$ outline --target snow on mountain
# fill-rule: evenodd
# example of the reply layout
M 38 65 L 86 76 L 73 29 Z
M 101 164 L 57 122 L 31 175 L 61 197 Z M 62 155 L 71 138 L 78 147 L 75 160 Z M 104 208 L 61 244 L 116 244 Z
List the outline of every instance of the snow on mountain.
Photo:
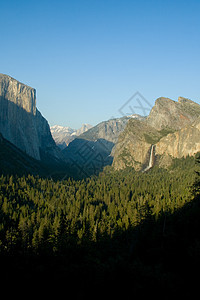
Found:
M 71 135 L 74 131 L 75 133 L 75 130 L 69 127 L 66 127 L 58 125 L 55 125 L 51 127 L 51 133 L 53 134 L 57 134 L 61 133 L 63 134 L 67 134 Z
M 92 128 L 92 125 L 88 124 L 84 124 L 78 129 L 73 129 L 70 127 L 66 127 L 58 125 L 53 125 L 55 126 L 50 127 L 51 131 L 51 133 L 57 145 L 62 149 L 63 149 L 68 146 L 68 144 L 76 138 L 76 137 L 85 132 L 89 129 Z

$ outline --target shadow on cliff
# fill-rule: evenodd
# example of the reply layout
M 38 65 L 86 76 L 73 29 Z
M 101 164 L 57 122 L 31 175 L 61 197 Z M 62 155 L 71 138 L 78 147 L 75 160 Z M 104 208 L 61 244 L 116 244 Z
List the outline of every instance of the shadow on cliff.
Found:
M 29 174 L 38 175 L 46 177 L 51 176 L 50 174 L 54 174 L 55 179 L 64 177 L 64 175 L 70 177 L 75 175 L 71 171 L 70 166 L 65 162 L 60 149 L 56 145 L 52 137 L 47 120 L 46 120 L 36 108 L 36 114 L 34 115 L 28 112 L 14 103 L 0 96 L 0 173 L 3 174 L 15 175 L 16 174 L 21 176 Z
M 64 158 L 76 175 L 76 176 L 80 178 L 84 178 L 88 177 L 92 175 L 98 175 L 102 171 L 105 166 L 112 164 L 113 158 L 110 154 L 114 145 L 114 143 L 104 139 L 98 139 L 94 141 L 89 140 L 80 138 L 77 138 L 71 142 L 62 152 Z
M 12 143 L 18 148 L 23 151 L 28 155 L 36 159 L 40 160 L 39 145 L 40 141 L 39 140 L 39 133 L 38 135 L 39 128 L 37 128 L 37 119 L 36 115 L 28 112 L 24 109 L 16 104 L 0 96 L 0 131 L 5 139 L 6 139 Z
M 27 255 L 29 256 L 17 255 L 1 256 L 1 272 L 4 280 L 7 278 L 11 284 L 13 280 L 15 283 L 22 282 L 28 287 L 35 286 L 43 292 L 46 288 L 44 281 L 51 285 L 51 292 L 62 293 L 65 291 L 74 298 L 86 296 L 90 299 L 108 296 L 114 298 L 118 296 L 128 297 L 128 299 L 134 299 L 134 297 L 139 297 L 143 299 L 154 297 L 154 299 L 170 299 L 173 297 L 180 299 L 190 299 L 198 292 L 199 280 L 198 274 L 200 265 L 200 199 L 197 198 L 172 214 L 163 214 L 156 220 L 152 217 L 147 218 L 143 223 L 134 228 L 129 228 L 125 231 L 117 231 L 111 239 L 108 234 L 100 237 L 98 242 L 93 242 L 86 240 L 80 245 L 66 244 L 60 250 L 59 254 L 55 255 L 49 253 L 48 249 L 40 255 Z
M 52 137 L 48 123 L 36 108 L 36 114 L 29 113 L 25 110 L 14 103 L 0 96 L 0 130 L 1 138 L 0 161 L 0 172 L 3 174 L 15 175 L 13 174 L 23 175 L 30 174 L 50 177 L 56 180 L 71 177 L 78 179 L 86 178 L 92 175 L 98 175 L 101 170 L 106 166 L 112 164 L 112 158 L 110 154 L 114 144 L 104 139 L 99 139 L 96 141 L 90 141 L 76 138 L 65 150 L 61 151 L 56 145 Z

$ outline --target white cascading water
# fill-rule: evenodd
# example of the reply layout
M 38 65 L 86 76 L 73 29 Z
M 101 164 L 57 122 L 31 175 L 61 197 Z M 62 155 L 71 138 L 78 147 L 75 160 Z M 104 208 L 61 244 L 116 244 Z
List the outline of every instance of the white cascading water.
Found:
M 149 159 L 149 163 L 147 167 L 142 171 L 145 172 L 151 168 L 153 167 L 153 159 L 154 151 L 153 153 L 154 149 L 154 146 L 156 145 L 151 145 L 150 155 Z

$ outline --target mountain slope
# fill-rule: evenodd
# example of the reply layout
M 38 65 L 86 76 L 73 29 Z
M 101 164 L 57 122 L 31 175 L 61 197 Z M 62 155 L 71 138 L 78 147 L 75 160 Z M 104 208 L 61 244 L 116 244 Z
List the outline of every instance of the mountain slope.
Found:
M 36 90 L 21 83 L 9 76 L 0 73 L 0 133 L 2 133 L 3 137 L 30 156 L 38 160 L 41 160 L 41 156 L 51 156 L 52 158 L 59 159 L 60 153 L 51 135 L 50 129 L 47 121 L 36 108 Z
M 190 125 L 187 126 L 173 133 L 169 134 L 161 139 L 156 145 L 155 150 L 155 155 L 159 157 L 159 164 L 162 165 L 166 163 L 166 162 L 170 163 L 172 157 L 179 158 L 186 157 L 187 155 L 192 156 L 193 156 L 198 152 L 200 151 L 200 117 Z
M 129 120 L 128 124 L 124 130 L 120 135 L 118 141 L 113 150 L 112 153 L 114 157 L 113 165 L 115 169 L 122 169 L 129 166 L 133 167 L 137 170 L 140 170 L 142 164 L 148 163 L 148 155 L 152 144 L 153 144 L 161 138 L 162 134 L 153 127 L 149 126 L 145 121 L 133 120 Z
M 83 124 L 82 127 L 76 130 L 69 127 L 65 127 L 57 125 L 50 127 L 51 133 L 57 145 L 61 149 L 62 149 L 66 148 L 69 144 L 71 142 L 78 136 L 86 131 L 91 128 L 92 128 L 92 125 L 88 124 Z
M 67 165 L 64 161 L 52 159 L 48 157 L 41 160 L 37 160 L 28 155 L 23 151 L 18 148 L 13 144 L 8 141 L 0 134 L 0 176 L 3 174 L 16 175 L 21 176 L 30 174 L 34 175 L 38 175 L 43 177 L 57 180 L 61 180 L 65 178 L 72 177 L 77 178 L 76 170 L 71 170 L 69 165 Z
M 158 130 L 163 130 L 161 129 L 166 128 L 174 130 L 178 130 L 190 124 L 196 120 L 200 114 L 200 105 L 186 98 L 180 97 L 178 98 L 178 102 L 172 100 L 168 98 L 160 97 L 155 102 L 155 104 L 147 118 L 147 123 Z
M 132 115 L 132 116 L 113 119 L 106 121 L 100 123 L 90 129 L 82 134 L 77 138 L 70 143 L 62 152 L 66 162 L 71 164 L 72 168 L 76 168 L 78 173 L 84 176 L 88 176 L 92 174 L 98 174 L 102 170 L 104 166 L 112 164 L 113 158 L 111 152 L 114 146 L 118 139 L 119 135 L 123 131 L 129 119 L 136 119 L 140 120 L 145 119 L 138 115 Z
M 32 174 L 37 175 L 35 174 L 43 175 L 48 174 L 48 169 L 43 166 L 40 161 L 37 160 L 29 156 L 22 151 L 11 143 L 3 138 L 3 137 L 0 133 L 0 174 L 9 174 L 11 175 L 16 174 L 21 175 L 28 174 Z
M 98 124 L 86 132 L 79 136 L 82 139 L 93 141 L 100 139 L 104 139 L 115 144 L 117 142 L 119 135 L 124 129 L 128 121 L 131 119 L 143 120 L 145 118 L 139 115 L 132 115 L 126 117 L 111 119 L 107 121 L 104 121 Z
M 123 133 L 120 134 L 118 141 L 113 150 L 113 157 L 114 155 L 113 165 L 115 169 L 122 169 L 128 167 L 128 166 L 133 167 L 137 170 L 144 170 L 148 165 L 150 158 L 151 146 L 154 145 L 152 154 L 153 156 L 153 164 L 157 164 L 161 166 L 168 166 L 171 162 L 173 158 L 179 158 L 194 155 L 200 150 L 200 136 L 199 127 L 200 105 L 186 98 L 179 97 L 178 102 L 172 100 L 167 98 L 160 98 L 156 100 L 155 105 L 152 109 L 148 117 L 142 122 L 130 120 L 127 125 Z

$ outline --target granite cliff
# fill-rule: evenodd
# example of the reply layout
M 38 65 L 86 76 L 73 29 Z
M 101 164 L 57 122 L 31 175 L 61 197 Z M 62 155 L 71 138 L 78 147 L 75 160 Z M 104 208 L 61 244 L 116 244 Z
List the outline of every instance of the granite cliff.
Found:
M 6 140 L 36 160 L 49 161 L 49 158 L 63 164 L 67 163 L 67 165 L 78 173 L 86 175 L 97 174 L 105 165 L 113 164 L 114 169 L 122 169 L 128 166 L 133 167 L 137 170 L 145 171 L 156 164 L 163 167 L 167 167 L 171 162 L 173 158 L 182 158 L 188 155 L 192 156 L 200 151 L 200 105 L 186 98 L 179 97 L 178 101 L 174 101 L 168 98 L 161 97 L 156 100 L 155 104 L 148 117 L 143 117 L 136 115 L 105 121 L 91 128 L 74 139 L 62 152 L 56 145 L 52 137 L 49 125 L 47 121 L 36 108 L 36 90 L 6 75 L 0 74 L 0 142 L 4 141 L 2 145 L 6 145 L 5 149 L 10 149 L 10 144 L 6 144 Z M 10 152 L 15 153 L 14 147 Z
M 126 126 L 128 121 L 131 119 L 143 120 L 144 118 L 138 115 L 133 115 L 125 117 L 112 119 L 107 121 L 103 121 L 80 135 L 70 143 L 62 152 L 66 162 L 70 164 L 72 168 L 75 168 L 80 175 L 87 176 L 93 174 L 98 174 L 102 170 L 104 166 L 112 164 L 113 158 L 111 153 L 113 146 L 117 143 L 119 135 L 123 132 Z
M 20 82 L 9 76 L 0 73 L 0 132 L 6 140 L 10 142 L 30 156 L 38 160 L 47 155 L 49 155 L 59 159 L 59 152 L 51 135 L 50 129 L 47 121 L 36 108 L 36 90 Z
M 169 134 L 161 139 L 160 140 L 156 145 L 155 150 L 155 154 L 158 158 L 159 164 L 160 166 L 164 166 L 170 164 L 173 157 L 178 158 L 180 158 L 188 156 L 193 156 L 198 152 L 200 151 L 200 118 L 196 120 L 191 124 L 173 133 Z
M 147 123 L 152 126 L 159 130 L 165 129 L 167 128 L 173 130 L 178 130 L 190 124 L 198 118 L 200 111 L 200 105 L 186 98 L 182 97 L 178 97 L 178 102 L 172 100 L 168 98 L 160 97 L 155 102 L 155 104 L 147 118 Z
M 188 155 L 192 156 L 200 151 L 200 105 L 188 99 L 179 96 L 178 102 L 170 99 L 161 97 L 156 100 L 155 104 L 147 118 L 141 121 L 137 120 L 129 120 L 124 132 L 121 133 L 117 142 L 112 151 L 112 155 L 114 156 L 113 165 L 115 169 L 122 169 L 128 166 L 133 167 L 137 170 L 144 170 L 147 168 L 151 154 L 152 154 L 153 160 L 152 165 L 156 164 L 163 167 L 169 166 L 173 158 L 178 158 L 185 157 Z M 152 150 L 152 145 L 154 146 Z

